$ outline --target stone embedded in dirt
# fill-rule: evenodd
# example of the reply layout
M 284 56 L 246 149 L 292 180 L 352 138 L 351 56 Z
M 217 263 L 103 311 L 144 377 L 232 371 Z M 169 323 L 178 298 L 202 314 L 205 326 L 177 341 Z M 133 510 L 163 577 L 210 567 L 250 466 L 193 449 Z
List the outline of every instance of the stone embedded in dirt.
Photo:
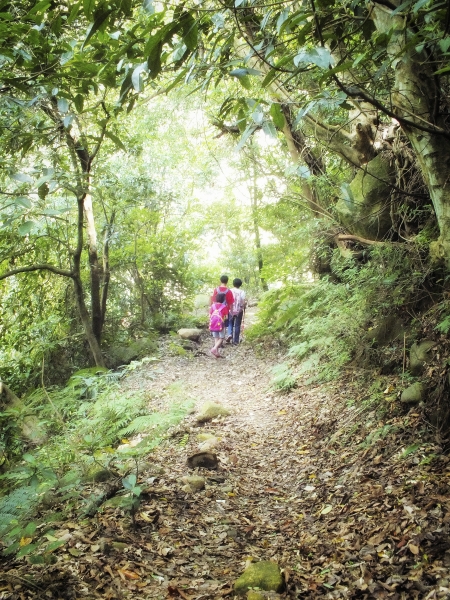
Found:
M 280 595 L 274 592 L 263 592 L 254 590 L 250 590 L 247 594 L 246 598 L 248 599 L 246 600 L 275 600 L 280 598 Z
M 247 600 L 265 600 L 265 598 L 263 594 L 259 592 L 251 590 L 247 593 Z
M 183 328 L 177 331 L 178 335 L 183 339 L 191 340 L 194 341 L 198 341 L 202 333 L 202 330 L 198 329 L 189 329 L 187 328 L 183 329 Z
M 199 446 L 199 450 L 202 451 L 208 451 L 212 450 L 218 446 L 220 442 L 218 438 L 214 437 L 213 437 L 200 444 Z
M 83 475 L 82 480 L 84 482 L 94 482 L 98 483 L 108 481 L 114 477 L 114 473 L 108 469 L 93 467 L 92 469 Z
M 198 423 L 201 423 L 209 421 L 220 416 L 227 416 L 231 414 L 227 409 L 220 405 L 212 402 L 206 402 L 201 408 L 199 413 L 196 419 Z
M 419 404 L 424 398 L 424 387 L 420 382 L 416 382 L 404 390 L 401 395 L 401 402 L 407 404 Z
M 187 485 L 189 487 L 191 491 L 199 491 L 205 488 L 205 478 L 200 476 L 185 476 L 181 478 L 181 480 L 185 485 L 183 488 L 184 490 Z
M 215 439 L 216 436 L 214 434 L 206 432 L 203 432 L 196 435 L 196 437 L 197 441 L 202 442 L 204 442 L 210 439 Z
M 244 596 L 251 588 L 259 588 L 260 590 L 282 592 L 284 588 L 284 582 L 282 574 L 278 565 L 270 561 L 259 561 L 261 562 L 251 563 L 240 577 L 235 581 L 234 588 L 234 592 L 238 595 Z
M 193 455 L 187 459 L 188 466 L 192 469 L 197 468 L 216 469 L 218 466 L 218 460 L 217 456 L 213 453 L 209 452 L 201 452 Z
M 433 346 L 435 346 L 435 342 L 429 340 L 425 340 L 419 343 L 415 343 L 411 346 L 410 353 L 410 369 L 411 374 L 415 375 L 419 375 L 423 372 L 425 364 L 427 364 L 431 359 L 430 351 Z

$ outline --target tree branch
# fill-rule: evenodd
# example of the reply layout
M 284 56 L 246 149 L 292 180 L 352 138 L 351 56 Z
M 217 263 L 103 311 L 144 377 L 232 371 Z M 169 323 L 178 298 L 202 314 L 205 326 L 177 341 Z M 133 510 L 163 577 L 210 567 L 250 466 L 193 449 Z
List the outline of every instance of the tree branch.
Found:
M 17 268 L 6 272 L 7 273 L 0 274 L 0 280 L 2 280 L 20 273 L 28 272 L 39 271 L 45 270 L 53 273 L 73 279 L 74 275 L 71 271 L 64 270 L 49 264 L 36 264 Z
M 353 241 L 359 243 L 363 245 L 382 245 L 386 242 L 371 240 L 367 239 L 359 236 L 348 234 L 337 234 L 334 238 L 338 241 Z

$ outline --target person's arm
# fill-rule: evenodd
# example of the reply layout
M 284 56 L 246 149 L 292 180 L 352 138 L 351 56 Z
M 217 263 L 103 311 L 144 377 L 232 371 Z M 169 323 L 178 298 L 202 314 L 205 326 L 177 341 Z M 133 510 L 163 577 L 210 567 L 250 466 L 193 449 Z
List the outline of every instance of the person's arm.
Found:
M 230 313 L 234 303 L 234 295 L 232 291 L 233 290 L 229 290 L 227 294 L 226 300 L 228 309 Z
M 247 302 L 246 295 L 244 291 L 242 291 L 242 297 L 243 307 L 244 313 L 247 307 Z

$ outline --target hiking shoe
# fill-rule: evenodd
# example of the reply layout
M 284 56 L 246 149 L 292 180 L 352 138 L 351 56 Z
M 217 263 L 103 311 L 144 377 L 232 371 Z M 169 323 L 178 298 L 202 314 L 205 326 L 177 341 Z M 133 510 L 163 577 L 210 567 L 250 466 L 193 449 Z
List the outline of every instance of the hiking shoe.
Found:
M 232 338 L 232 337 L 230 334 L 228 337 L 227 335 L 226 342 L 226 343 L 230 343 Z

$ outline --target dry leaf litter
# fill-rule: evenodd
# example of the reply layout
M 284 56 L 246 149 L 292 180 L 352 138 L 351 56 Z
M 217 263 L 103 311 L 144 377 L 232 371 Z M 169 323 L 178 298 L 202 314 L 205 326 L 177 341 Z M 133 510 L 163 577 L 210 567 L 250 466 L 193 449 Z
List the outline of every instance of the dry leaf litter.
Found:
M 55 552 L 55 565 L 28 565 L 24 560 L 4 559 L 0 585 L 0 600 L 57 599 L 151 599 L 182 598 L 188 600 L 234 598 L 233 583 L 251 561 L 275 561 L 282 569 L 286 584 L 285 593 L 271 597 L 298 598 L 423 599 L 450 598 L 450 498 L 449 494 L 450 462 L 435 443 L 421 433 L 421 446 L 416 452 L 405 452 L 425 428 L 420 411 L 415 408 L 377 422 L 376 413 L 348 405 L 347 398 L 358 393 L 349 376 L 333 386 L 302 385 L 286 394 L 270 391 L 270 372 L 275 360 L 268 352 L 258 357 L 250 346 L 227 347 L 221 360 L 209 355 L 210 340 L 206 333 L 194 353 L 179 357 L 167 350 L 173 342 L 163 341 L 161 361 L 131 372 L 123 386 L 147 389 L 151 398 L 148 411 L 164 409 L 167 387 L 178 382 L 186 396 L 195 398 L 196 408 L 149 457 L 150 468 L 140 474 L 138 483 L 145 490 L 133 530 L 129 513 L 115 507 L 103 507 L 95 518 L 62 522 L 53 537 L 66 540 L 66 544 Z M 187 458 L 203 450 L 201 446 L 218 457 L 218 469 L 188 469 Z M 231 414 L 200 424 L 196 416 L 205 402 L 214 402 L 226 408 Z M 203 479 L 203 485 L 189 486 L 191 476 Z M 374 430 L 388 432 L 379 438 L 370 435 Z

